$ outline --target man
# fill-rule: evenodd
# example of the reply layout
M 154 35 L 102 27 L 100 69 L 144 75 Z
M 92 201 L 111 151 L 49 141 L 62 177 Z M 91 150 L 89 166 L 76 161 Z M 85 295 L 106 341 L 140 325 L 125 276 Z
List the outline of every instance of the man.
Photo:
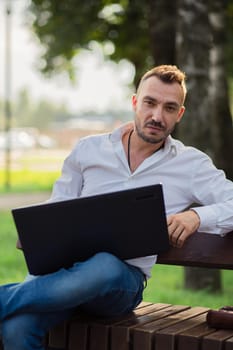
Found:
M 176 124 L 180 122 L 184 113 L 184 102 L 186 93 L 185 76 L 177 67 L 164 65 L 154 68 L 143 76 L 136 93 L 131 100 L 135 115 L 135 122 L 126 124 L 109 134 L 86 137 L 80 140 L 64 163 L 61 176 L 54 186 L 51 201 L 56 201 L 159 183 L 163 183 L 168 228 L 171 245 L 181 247 L 187 238 L 197 230 L 218 234 L 223 234 L 233 229 L 233 184 L 225 176 L 223 172 L 216 169 L 209 158 L 201 152 L 191 147 L 186 147 L 180 142 L 169 136 Z M 58 322 L 70 316 L 77 307 L 102 316 L 115 316 L 131 311 L 142 299 L 145 278 L 149 278 L 151 268 L 156 260 L 156 255 L 123 261 L 107 253 L 99 253 L 83 263 L 78 262 L 69 269 L 63 269 L 48 275 L 28 278 L 24 283 L 9 285 L 0 287 L 0 318 L 2 325 L 2 335 L 5 350 L 24 350 L 43 349 L 42 340 L 47 331 Z M 195 202 L 195 208 L 187 209 Z M 153 228 L 153 218 L 148 218 L 151 222 Z

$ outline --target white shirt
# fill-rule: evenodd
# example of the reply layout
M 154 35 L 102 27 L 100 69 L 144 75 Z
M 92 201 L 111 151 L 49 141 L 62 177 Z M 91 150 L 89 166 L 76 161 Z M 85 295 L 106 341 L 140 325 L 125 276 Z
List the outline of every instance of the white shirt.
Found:
M 61 176 L 54 185 L 52 195 L 49 201 L 57 201 L 93 195 L 159 183 L 162 182 L 167 215 L 183 211 L 195 203 L 195 210 L 200 218 L 200 224 L 199 231 L 215 234 L 223 234 L 233 230 L 233 183 L 226 179 L 223 171 L 216 169 L 211 160 L 206 154 L 192 147 L 187 147 L 170 136 L 166 140 L 164 147 L 143 161 L 132 174 L 129 168 L 122 142 L 122 135 L 134 126 L 131 122 L 115 130 L 111 134 L 93 135 L 81 139 L 64 162 Z M 151 268 L 156 261 L 156 256 L 126 260 L 131 264 L 137 266 L 149 277 Z

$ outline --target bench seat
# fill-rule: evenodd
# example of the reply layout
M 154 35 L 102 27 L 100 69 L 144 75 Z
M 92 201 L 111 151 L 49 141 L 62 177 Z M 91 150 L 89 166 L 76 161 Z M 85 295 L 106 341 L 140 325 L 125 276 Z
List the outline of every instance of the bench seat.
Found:
M 132 313 L 120 318 L 106 319 L 99 319 L 85 315 L 78 315 L 67 322 L 62 324 L 50 331 L 48 339 L 48 349 L 83 350 L 154 350 L 158 349 L 165 350 L 233 350 L 233 330 L 218 330 L 208 327 L 206 323 L 206 315 L 209 308 L 201 307 L 191 307 L 183 305 L 174 305 L 158 303 L 157 304 L 142 302 Z

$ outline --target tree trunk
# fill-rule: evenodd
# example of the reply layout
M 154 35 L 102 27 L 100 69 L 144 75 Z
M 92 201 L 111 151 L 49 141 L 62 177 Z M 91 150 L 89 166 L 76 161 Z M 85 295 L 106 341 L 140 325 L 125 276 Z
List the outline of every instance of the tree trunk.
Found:
M 148 14 L 150 38 L 151 47 L 151 51 L 153 59 L 155 65 L 166 64 L 175 64 L 175 47 L 176 25 L 176 20 L 177 0 L 169 1 L 171 0 L 149 0 L 148 5 Z
M 211 123 L 212 127 L 212 132 L 213 158 L 216 165 L 220 168 L 225 170 L 227 177 L 233 180 L 233 164 L 232 160 L 233 150 L 233 135 L 232 118 L 230 110 L 229 101 L 227 80 L 226 71 L 225 46 L 226 42 L 226 1 L 218 0 L 211 1 L 209 16 L 213 35 L 213 45 L 210 52 L 210 101 L 212 121 Z
M 184 287 L 188 289 L 198 290 L 202 290 L 204 289 L 208 291 L 209 292 L 219 292 L 221 289 L 221 275 L 218 270 L 212 270 L 204 268 L 188 267 L 187 269 L 187 266 L 184 270 Z
M 209 88 L 210 84 L 209 73 L 211 41 L 212 37 L 208 14 L 208 2 L 205 0 L 180 0 L 179 3 L 177 27 L 177 62 L 180 68 L 186 72 L 188 78 L 187 82 L 188 94 L 186 102 L 186 109 L 185 116 L 179 126 L 178 133 L 181 140 L 186 144 L 192 145 L 212 155 L 213 154 L 212 121 L 210 112 Z M 219 291 L 221 287 L 220 271 L 216 270 L 191 268 L 185 268 L 185 286 L 194 289 L 200 289 L 207 288 L 210 290 Z
M 153 65 L 168 64 L 176 64 L 176 36 L 177 6 L 178 0 L 148 0 L 148 13 L 149 31 L 151 51 L 153 58 Z M 177 133 L 176 128 L 172 134 L 173 137 L 177 138 Z
M 206 0 L 180 0 L 179 3 L 177 27 L 177 61 L 178 65 L 187 75 L 187 87 L 188 91 L 186 103 L 186 113 L 179 126 L 179 136 L 185 144 L 191 145 L 197 147 L 202 150 L 209 153 L 212 148 L 211 141 L 209 106 L 208 90 L 210 82 L 209 79 L 209 56 L 211 41 L 210 27 L 208 17 L 208 6 Z

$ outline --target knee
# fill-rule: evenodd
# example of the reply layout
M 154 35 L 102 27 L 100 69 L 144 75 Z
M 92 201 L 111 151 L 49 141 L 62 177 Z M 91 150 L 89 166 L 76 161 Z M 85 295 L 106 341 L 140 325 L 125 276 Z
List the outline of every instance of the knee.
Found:
M 2 322 L 2 340 L 4 347 L 4 349 L 9 350 L 23 350 L 35 348 L 42 348 L 43 336 L 37 336 L 33 334 L 35 329 L 34 329 L 32 321 L 30 316 L 24 315 L 20 315 L 7 319 Z
M 106 282 L 113 282 L 111 283 L 117 282 L 122 279 L 123 275 L 124 275 L 125 265 L 122 261 L 115 256 L 109 253 L 105 252 L 101 252 L 96 254 L 93 258 L 97 267 L 99 267 L 100 274 L 105 281 Z

